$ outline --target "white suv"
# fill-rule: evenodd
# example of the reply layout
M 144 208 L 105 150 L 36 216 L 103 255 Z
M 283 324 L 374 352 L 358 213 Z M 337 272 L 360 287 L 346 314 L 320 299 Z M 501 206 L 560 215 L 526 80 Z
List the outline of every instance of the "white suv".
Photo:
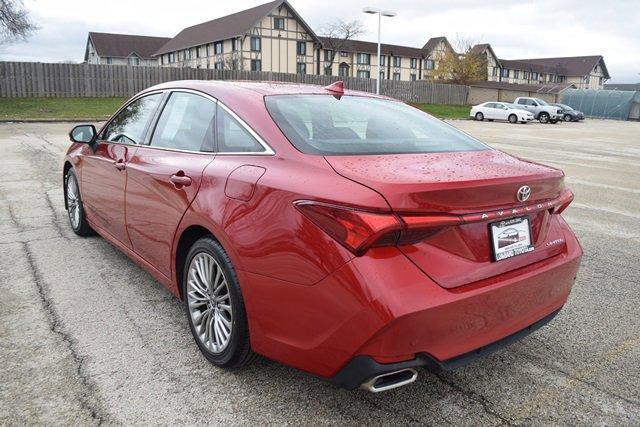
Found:
M 562 119 L 563 115 L 562 109 L 548 104 L 548 103 L 541 99 L 528 97 L 517 97 L 515 100 L 513 105 L 517 108 L 531 112 L 537 120 L 538 120 L 542 123 L 556 123 Z

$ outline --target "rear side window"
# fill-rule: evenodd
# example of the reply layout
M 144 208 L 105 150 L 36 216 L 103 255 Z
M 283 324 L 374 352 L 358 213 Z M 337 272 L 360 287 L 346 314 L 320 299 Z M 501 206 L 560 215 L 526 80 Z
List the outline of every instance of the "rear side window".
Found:
M 217 152 L 224 152 L 243 153 L 250 152 L 254 153 L 259 152 L 264 152 L 265 148 L 237 121 L 223 108 L 218 105 L 217 122 Z
M 488 149 L 485 145 L 461 132 L 449 125 L 417 109 L 396 101 L 358 96 L 342 96 L 340 100 L 330 95 L 276 95 L 266 97 L 266 105 L 273 119 L 296 148 L 305 153 L 325 155 L 426 153 L 452 151 L 471 151 Z
M 151 142 L 151 146 L 191 151 L 213 151 L 214 145 L 214 136 L 216 105 L 214 101 L 195 94 L 183 92 L 172 92 L 158 120 Z
M 102 139 L 109 141 L 126 143 L 131 144 L 138 144 L 143 141 L 146 128 L 161 99 L 162 94 L 154 94 L 139 98 L 131 103 L 114 118 L 103 133 Z

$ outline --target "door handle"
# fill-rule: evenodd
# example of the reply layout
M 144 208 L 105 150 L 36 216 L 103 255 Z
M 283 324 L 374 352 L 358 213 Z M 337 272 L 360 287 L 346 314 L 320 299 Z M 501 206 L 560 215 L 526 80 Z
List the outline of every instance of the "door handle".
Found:
M 182 187 L 187 187 L 191 185 L 192 181 L 192 180 L 189 176 L 183 175 L 185 174 L 181 171 L 176 174 L 175 174 L 170 177 L 170 180 L 178 190 Z
M 125 164 L 124 160 L 121 159 L 114 162 L 114 164 L 115 168 L 121 171 L 125 169 L 126 168 L 126 164 Z

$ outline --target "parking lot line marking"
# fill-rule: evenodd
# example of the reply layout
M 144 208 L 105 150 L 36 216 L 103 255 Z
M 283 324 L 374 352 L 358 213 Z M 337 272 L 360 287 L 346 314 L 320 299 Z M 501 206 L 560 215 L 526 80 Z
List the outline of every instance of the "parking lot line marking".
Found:
M 636 219 L 640 219 L 640 215 L 634 213 L 621 211 L 616 209 L 586 205 L 578 202 L 572 202 L 571 207 L 582 209 L 594 210 L 604 212 L 611 214 L 624 216 Z
M 640 188 L 634 188 L 624 187 L 613 185 L 594 182 L 584 180 L 570 177 L 566 177 L 565 180 L 566 182 L 578 184 L 583 185 L 592 186 L 614 190 L 628 192 L 636 194 L 640 194 Z

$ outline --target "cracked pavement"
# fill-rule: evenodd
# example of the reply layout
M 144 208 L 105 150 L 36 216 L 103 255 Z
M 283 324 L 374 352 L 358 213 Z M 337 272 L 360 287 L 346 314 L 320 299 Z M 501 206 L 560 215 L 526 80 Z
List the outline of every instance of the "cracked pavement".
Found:
M 640 423 L 640 265 L 640 123 L 591 120 L 581 123 L 511 125 L 503 123 L 453 121 L 454 125 L 501 150 L 562 168 L 577 198 L 564 216 L 578 234 L 586 254 L 569 302 L 551 324 L 505 349 L 454 372 L 435 374 L 421 372 L 417 383 L 386 393 L 347 392 L 293 369 L 262 359 L 242 371 L 223 371 L 206 362 L 193 343 L 181 304 L 151 277 L 100 237 L 78 238 L 69 227 L 63 205 L 61 169 L 71 123 L 0 123 L 0 356 L 0 424 L 83 424 L 308 423 L 477 425 L 601 424 L 636 425 Z

